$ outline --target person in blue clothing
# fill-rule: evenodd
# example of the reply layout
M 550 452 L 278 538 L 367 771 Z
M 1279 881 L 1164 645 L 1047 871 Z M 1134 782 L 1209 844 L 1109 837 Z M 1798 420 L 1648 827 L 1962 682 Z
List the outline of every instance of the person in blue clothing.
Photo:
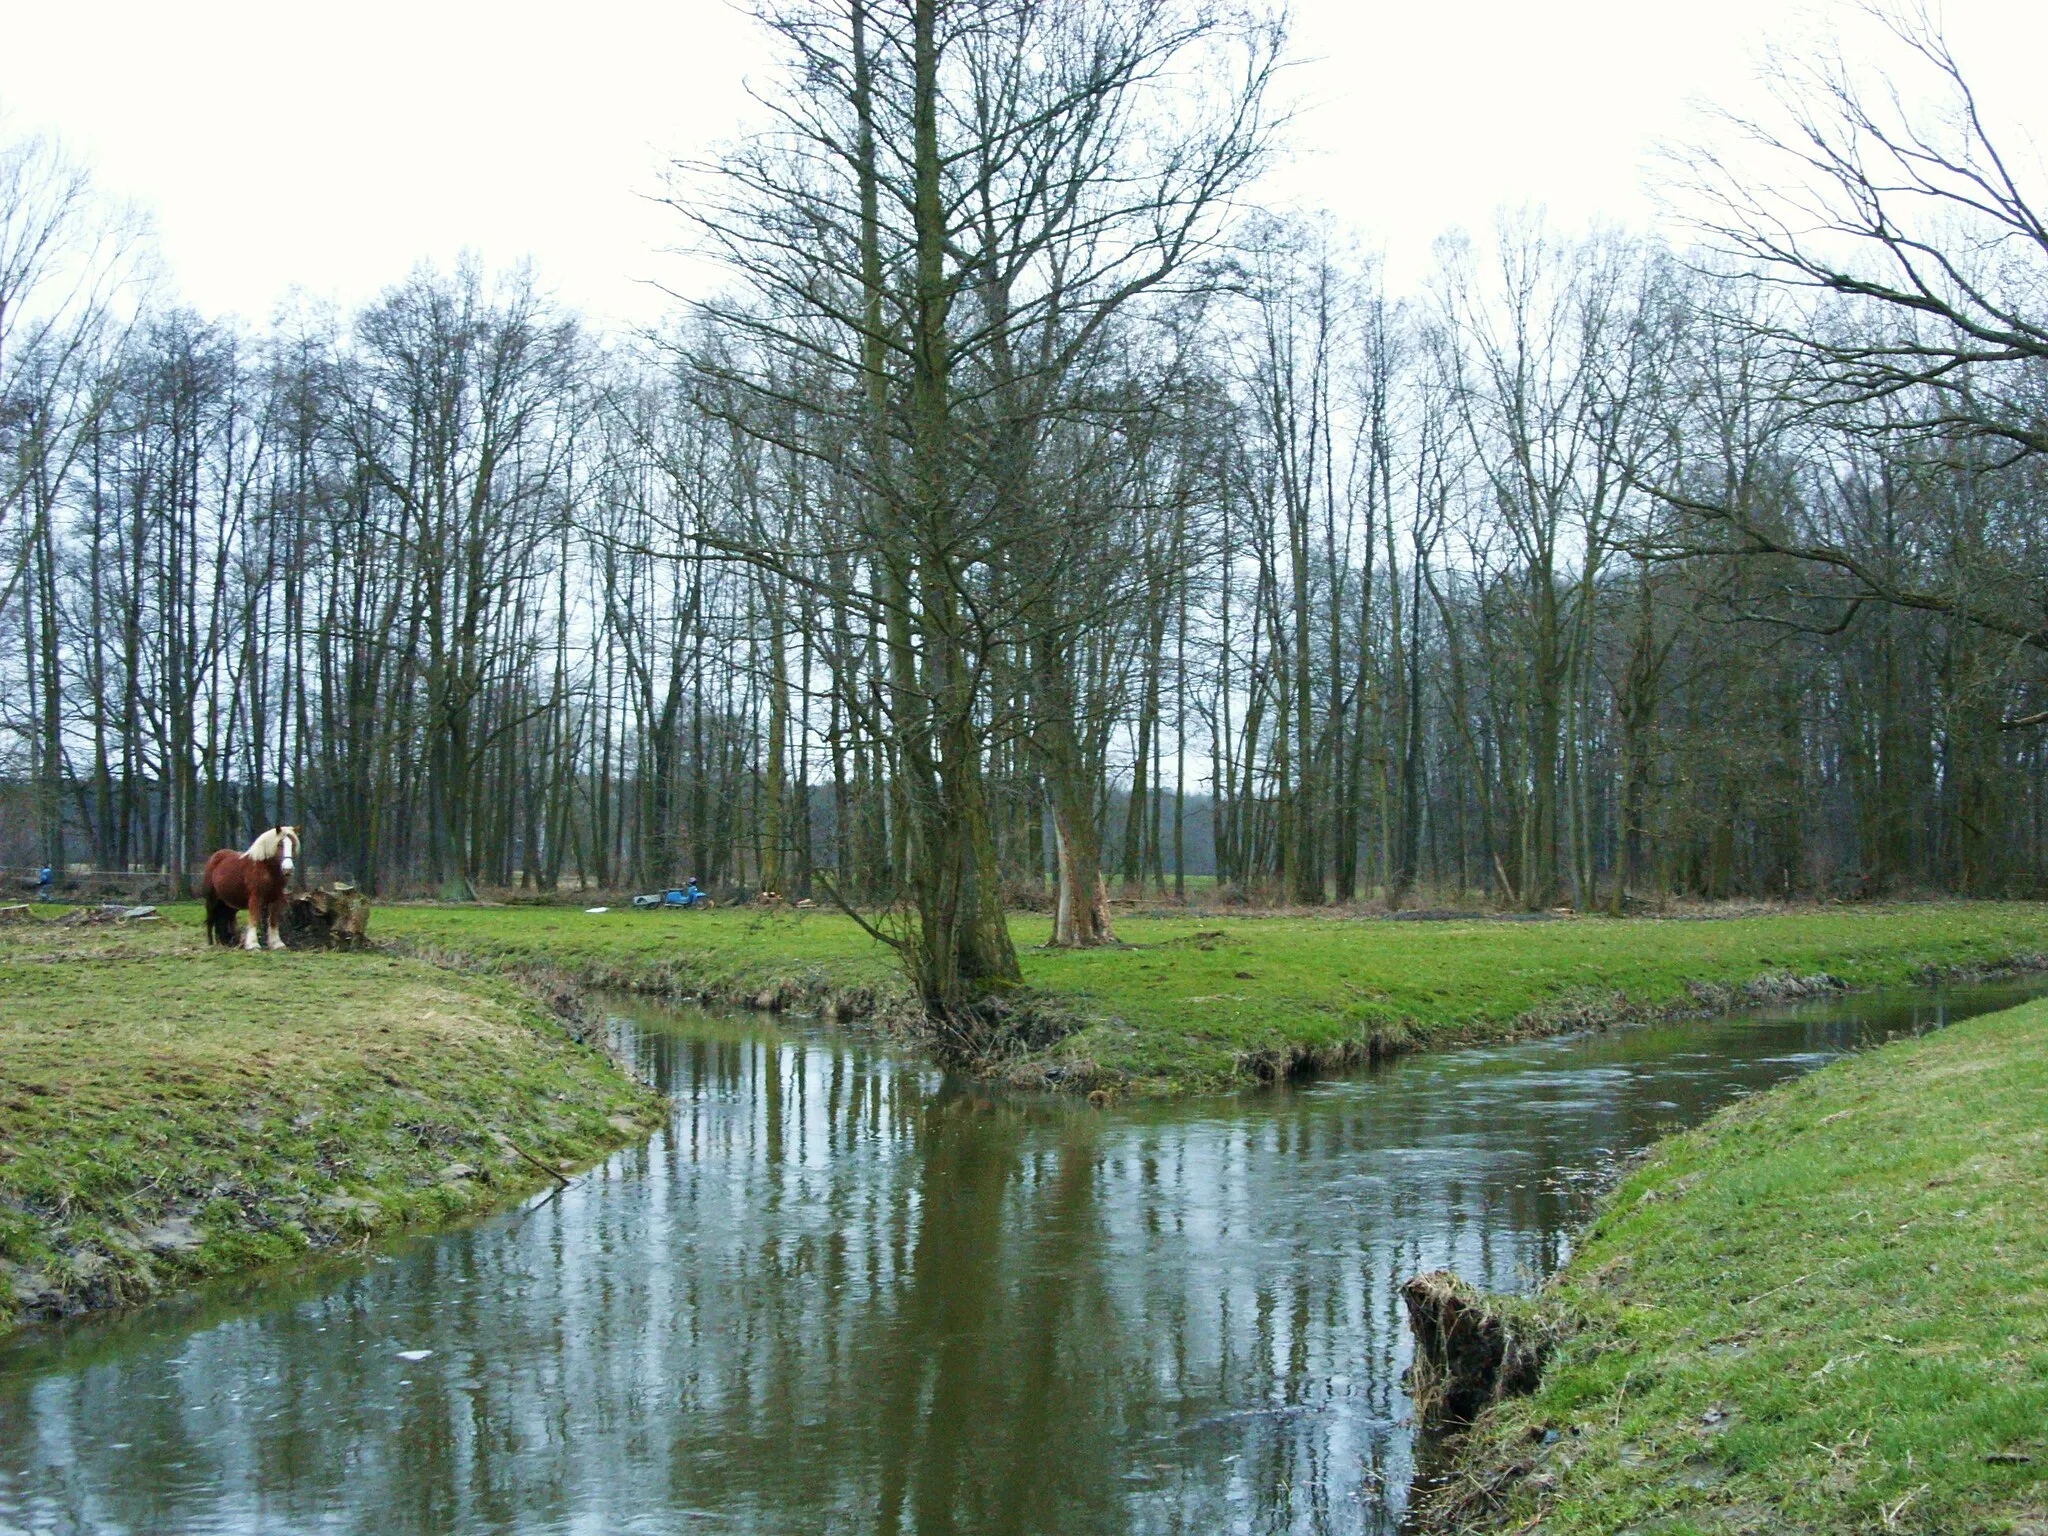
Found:
M 694 907 L 705 900 L 705 895 L 701 890 L 696 877 L 691 877 L 686 886 L 683 903 L 684 907 Z
M 39 902 L 47 903 L 52 900 L 53 870 L 46 864 L 39 868 L 37 888 Z

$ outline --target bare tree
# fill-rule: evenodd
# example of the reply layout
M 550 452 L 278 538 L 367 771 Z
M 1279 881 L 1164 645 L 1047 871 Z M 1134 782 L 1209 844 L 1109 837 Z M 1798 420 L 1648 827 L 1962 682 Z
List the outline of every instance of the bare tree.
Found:
M 1705 198 L 1707 231 L 1744 266 L 1735 278 L 1840 296 L 1843 306 L 1747 306 L 1747 322 L 1787 350 L 1790 369 L 1780 387 L 1813 411 L 1913 440 L 1931 455 L 1957 457 L 1976 471 L 2048 452 L 2048 230 L 2041 195 L 2022 175 L 2023 158 L 1999 139 L 1938 23 L 1926 9 L 1871 7 L 1865 12 L 1890 38 L 1915 87 L 1931 86 L 1932 102 L 1916 107 L 1890 79 L 1854 69 L 1837 56 L 1780 61 L 1771 75 L 1779 109 L 1774 119 L 1726 121 L 1784 174 L 1763 181 L 1737 173 L 1724 155 L 1703 149 L 1691 156 L 1690 183 Z M 1657 488 L 1672 504 L 1725 531 L 1737 548 L 1813 566 L 1842 604 L 1881 603 L 1943 615 L 2039 654 L 2048 651 L 2048 568 L 2026 526 L 1987 530 L 1937 574 L 1903 568 L 1879 551 L 1779 522 L 1739 496 L 1722 496 L 1667 475 Z M 2004 721 L 2008 727 L 2048 724 L 2043 712 Z
M 847 382 L 811 403 L 817 430 L 799 447 L 852 466 L 865 492 L 828 533 L 868 579 L 861 595 L 886 637 L 885 733 L 900 790 L 911 921 L 896 942 L 926 1003 L 939 1013 L 1020 982 L 1005 919 L 985 775 L 990 671 L 1015 640 L 1024 603 L 1013 581 L 1050 515 L 1028 497 L 1034 434 L 1056 414 L 1068 382 L 1119 313 L 1186 270 L 1219 230 L 1227 201 L 1255 165 L 1269 133 L 1261 108 L 1279 45 L 1279 29 L 1201 7 L 1155 0 L 1112 11 L 1076 4 L 1001 6 L 946 0 L 845 1 L 780 7 L 765 17 L 792 52 L 791 86 L 773 101 L 779 128 L 734 152 L 688 210 L 750 287 L 750 302 L 713 304 L 709 312 L 773 362 L 727 381 L 765 395 L 821 366 Z M 737 546 L 729 554 L 770 564 L 788 580 L 815 580 L 776 554 Z

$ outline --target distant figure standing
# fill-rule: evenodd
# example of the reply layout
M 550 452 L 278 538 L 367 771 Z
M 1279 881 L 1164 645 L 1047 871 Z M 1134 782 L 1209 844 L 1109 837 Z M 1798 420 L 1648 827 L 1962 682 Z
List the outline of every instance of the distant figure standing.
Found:
M 38 874 L 37 888 L 38 902 L 47 903 L 52 900 L 53 870 L 46 864 L 40 867 Z

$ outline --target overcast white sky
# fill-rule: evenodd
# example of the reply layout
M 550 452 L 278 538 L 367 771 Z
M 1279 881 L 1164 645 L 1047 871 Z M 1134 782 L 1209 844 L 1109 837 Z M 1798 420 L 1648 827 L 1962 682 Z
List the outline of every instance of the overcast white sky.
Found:
M 691 274 L 662 248 L 677 238 L 674 214 L 648 201 L 667 158 L 701 153 L 734 131 L 747 107 L 742 83 L 766 62 L 753 26 L 722 0 L 586 0 L 575 6 L 508 0 L 364 0 L 324 5 L 243 0 L 0 0 L 0 132 L 52 128 L 93 163 L 104 186 L 149 208 L 180 295 L 204 310 L 264 319 L 293 286 L 348 304 L 371 296 L 423 258 L 446 263 L 467 248 L 496 264 L 528 257 L 561 298 L 615 324 L 651 322 L 667 303 L 647 279 L 689 285 Z M 1828 35 L 1840 13 L 1832 0 L 1404 0 L 1295 0 L 1299 158 L 1266 189 L 1274 204 L 1324 204 L 1390 254 L 1397 283 L 1421 268 L 1433 239 L 1449 226 L 1484 227 L 1499 206 L 1541 202 L 1566 225 L 1597 217 L 1644 225 L 1655 215 L 1645 189 L 1657 143 L 1692 134 L 1691 103 L 1743 99 L 1764 42 Z M 2048 138 L 2048 109 L 2038 106 L 2038 60 L 2048 56 L 2048 5 L 2038 0 L 1949 0 L 1948 31 L 1994 106 Z

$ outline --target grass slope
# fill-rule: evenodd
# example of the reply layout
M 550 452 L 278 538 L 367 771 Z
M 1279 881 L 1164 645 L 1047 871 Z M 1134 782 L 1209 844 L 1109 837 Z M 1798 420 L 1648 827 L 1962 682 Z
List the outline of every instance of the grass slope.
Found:
M 903 993 L 893 954 L 839 912 L 722 908 L 705 911 L 638 912 L 617 906 L 597 916 L 574 907 L 540 906 L 481 907 L 407 904 L 375 907 L 369 920 L 372 939 L 516 970 L 524 965 L 544 965 L 586 985 L 712 997 L 741 1003 L 774 991 L 793 1007 L 834 994 L 865 992 L 887 1000 Z
M 1593 1533 L 2042 1533 L 2048 1529 L 2048 1000 L 1871 1052 L 1744 1103 L 1666 1144 L 1615 1193 L 1548 1300 L 1579 1323 L 1533 1397 L 1500 1407 L 1468 1441 L 1452 1491 L 1466 1495 L 1463 1519 L 1444 1517 L 1441 1528 L 1589 1536 Z
M 64 928 L 45 921 L 0 928 L 0 1331 L 19 1313 L 42 1315 L 139 1299 L 164 1286 L 333 1244 L 383 1226 L 448 1218 L 526 1191 L 547 1177 L 519 1152 L 555 1165 L 586 1162 L 659 1120 L 656 1099 L 515 988 L 381 955 L 247 953 L 204 949 L 195 913 L 190 922 Z
M 1047 951 L 1047 918 L 1012 915 L 1028 985 L 1074 1007 L 1086 1026 L 1035 1057 L 1007 1064 L 1010 1077 L 1163 1093 L 1235 1089 L 1304 1060 L 1344 1060 L 1372 1043 L 1394 1050 L 1493 1039 L 1535 1028 L 1684 1007 L 1699 987 L 1738 988 L 1761 977 L 1830 973 L 1852 987 L 1903 984 L 1931 971 L 1998 967 L 2048 950 L 2048 906 L 2035 903 L 1948 903 L 1807 910 L 1715 921 L 1633 920 L 1386 922 L 1339 918 L 1120 917 L 1116 929 L 1130 948 Z M 551 963 L 586 981 L 748 1000 L 766 991 L 794 1007 L 837 989 L 900 997 L 892 956 L 837 912 L 584 913 L 578 909 L 389 907 L 375 913 L 372 933 L 507 964 Z

